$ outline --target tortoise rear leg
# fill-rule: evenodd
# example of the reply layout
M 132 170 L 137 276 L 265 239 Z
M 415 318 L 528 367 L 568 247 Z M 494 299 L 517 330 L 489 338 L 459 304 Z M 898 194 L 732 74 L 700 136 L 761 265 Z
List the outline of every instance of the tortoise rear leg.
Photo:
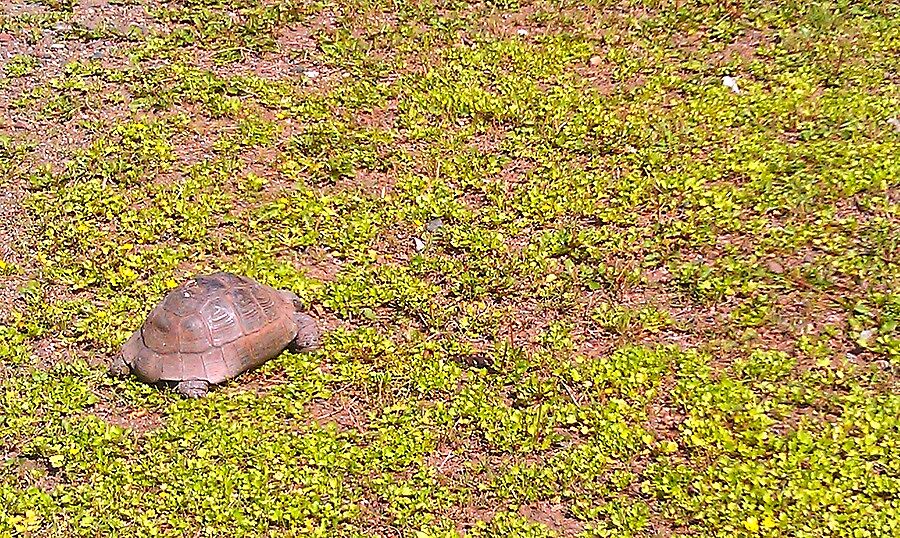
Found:
M 207 381 L 199 380 L 186 380 L 178 383 L 175 388 L 175 391 L 183 396 L 190 398 L 201 398 L 207 394 L 210 386 Z

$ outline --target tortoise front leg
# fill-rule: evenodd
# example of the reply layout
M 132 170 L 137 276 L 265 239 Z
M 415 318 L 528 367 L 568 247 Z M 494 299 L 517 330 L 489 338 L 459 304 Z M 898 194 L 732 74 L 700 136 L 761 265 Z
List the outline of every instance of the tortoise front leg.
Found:
M 178 383 L 174 390 L 183 396 L 190 398 L 200 398 L 206 395 L 209 389 L 209 384 L 207 381 L 199 380 L 186 380 Z

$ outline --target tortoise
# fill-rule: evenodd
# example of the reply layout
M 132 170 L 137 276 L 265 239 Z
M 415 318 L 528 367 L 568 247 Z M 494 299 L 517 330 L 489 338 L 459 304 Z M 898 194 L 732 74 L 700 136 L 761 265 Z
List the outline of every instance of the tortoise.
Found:
M 111 374 L 120 377 L 133 373 L 139 380 L 152 384 L 174 385 L 176 392 L 186 397 L 197 398 L 206 395 L 211 385 L 216 385 L 262 365 L 287 349 L 293 352 L 310 352 L 319 347 L 319 330 L 313 318 L 301 311 L 300 299 L 292 292 L 273 288 L 246 277 L 224 272 L 193 277 L 169 292 L 151 312 L 140 328 L 134 332 L 114 357 L 110 369 Z

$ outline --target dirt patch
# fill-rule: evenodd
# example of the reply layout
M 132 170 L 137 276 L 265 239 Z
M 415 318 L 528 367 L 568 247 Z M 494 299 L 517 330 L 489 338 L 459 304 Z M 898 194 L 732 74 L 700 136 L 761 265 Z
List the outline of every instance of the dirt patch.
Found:
M 177 135 L 176 140 L 172 140 L 172 147 L 176 153 L 178 166 L 172 168 L 178 170 L 184 170 L 205 161 L 215 159 L 216 155 L 214 148 L 215 143 L 219 136 L 228 132 L 232 122 L 222 119 L 212 119 L 205 117 L 199 106 L 185 107 L 184 112 L 192 119 L 185 130 Z
M 21 203 L 25 196 L 25 191 L 21 181 L 17 179 L 10 180 L 0 177 L 0 324 L 8 321 L 20 296 L 19 290 L 32 272 L 32 262 L 24 253 L 31 251 L 27 248 L 28 238 L 28 231 L 31 227 L 30 220 Z M 0 106 L 0 126 L 5 122 Z M 12 174 L 17 174 L 20 170 L 13 170 Z
M 544 501 L 540 501 L 529 505 L 523 506 L 519 509 L 519 514 L 530 520 L 544 525 L 556 532 L 561 536 L 575 536 L 584 530 L 584 524 L 581 522 L 568 516 L 567 511 L 565 506 L 561 504 L 555 504 Z
M 21 244 L 21 230 L 18 226 L 26 219 L 19 203 L 21 196 L 15 189 L 4 185 L 0 196 L 0 261 L 7 267 L 21 268 L 24 264 L 24 260 L 15 247 Z M 0 276 L 0 322 L 8 318 L 15 302 L 19 294 L 18 290 L 25 280 L 17 274 L 10 276 Z
M 164 27 L 150 17 L 145 6 L 139 3 L 119 2 L 112 2 L 108 0 L 80 0 L 73 5 L 72 22 L 93 30 L 106 30 L 125 35 L 134 30 L 144 33 L 152 31 L 162 31 Z
M 680 428 L 686 418 L 685 414 L 672 400 L 671 396 L 676 384 L 674 375 L 669 374 L 661 380 L 657 391 L 658 396 L 646 406 L 647 418 L 646 427 L 654 436 L 658 440 L 676 441 L 680 436 Z
M 471 505 L 454 510 L 449 516 L 456 524 L 456 528 L 457 532 L 465 536 L 468 530 L 472 528 L 479 522 L 490 522 L 496 515 L 499 509 L 495 507 L 491 507 L 491 503 L 486 501 L 484 505 Z
M 92 414 L 108 424 L 130 430 L 138 434 L 143 434 L 159 428 L 163 425 L 163 419 L 161 415 L 155 412 L 149 410 L 127 406 L 114 408 L 110 406 L 108 400 L 100 400 L 102 402 L 92 408 Z
M 723 64 L 736 59 L 740 60 L 745 64 L 753 60 L 756 56 L 756 52 L 759 47 L 767 43 L 767 40 L 761 32 L 754 30 L 749 30 L 734 41 L 725 46 L 720 56 L 717 60 Z
M 342 431 L 355 430 L 362 432 L 367 430 L 367 422 L 365 409 L 359 401 L 350 395 L 337 394 L 326 400 L 316 400 L 307 405 L 307 410 L 315 423 L 319 425 L 334 424 Z
M 336 190 L 344 190 L 350 188 L 355 188 L 367 192 L 375 194 L 382 199 L 393 193 L 395 189 L 396 177 L 394 173 L 360 169 L 356 171 L 353 178 L 348 181 L 342 182 L 341 188 Z
M 308 277 L 319 281 L 328 282 L 335 280 L 338 274 L 343 268 L 341 264 L 328 252 L 324 249 L 312 247 L 302 256 L 297 256 L 292 259 L 292 265 L 297 269 L 304 272 Z
M 78 354 L 77 351 L 66 345 L 53 337 L 48 337 L 33 342 L 31 345 L 34 357 L 38 359 L 36 366 L 40 368 L 49 368 L 58 363 L 63 362 L 68 363 L 73 361 Z M 90 355 L 91 363 L 97 361 Z
M 360 500 L 359 505 L 361 514 L 365 523 L 367 534 L 381 538 L 399 538 L 405 535 L 404 531 L 389 524 L 392 518 L 388 511 L 389 509 L 388 504 L 377 497 L 372 496 Z
M 11 466 L 12 473 L 16 478 L 16 482 L 21 489 L 26 489 L 29 487 L 35 487 L 44 492 L 50 492 L 61 482 L 53 470 L 44 458 L 17 456 L 13 457 L 5 458 L 4 462 L 5 466 Z

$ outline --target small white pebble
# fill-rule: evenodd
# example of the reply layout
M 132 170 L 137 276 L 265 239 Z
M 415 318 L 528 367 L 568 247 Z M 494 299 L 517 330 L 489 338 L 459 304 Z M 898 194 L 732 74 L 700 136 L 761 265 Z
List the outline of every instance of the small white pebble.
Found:
M 320 74 L 320 72 L 316 70 L 311 69 L 304 72 L 305 76 L 311 79 L 313 79 L 317 78 Z
M 413 240 L 415 249 L 417 252 L 421 252 L 425 250 L 425 244 L 421 239 L 417 238 L 414 237 Z
M 869 328 L 860 332 L 857 341 L 863 345 L 868 345 L 871 339 L 877 334 L 877 330 L 873 328 Z
M 735 93 L 740 93 L 741 91 L 738 86 L 736 79 L 730 76 L 724 76 L 722 80 L 723 85 L 730 89 Z
M 899 119 L 895 117 L 893 118 L 888 119 L 886 123 L 892 126 L 899 132 L 900 132 L 900 119 Z
M 529 33 L 527 29 L 521 28 L 517 30 L 517 34 L 520 36 L 525 36 Z

